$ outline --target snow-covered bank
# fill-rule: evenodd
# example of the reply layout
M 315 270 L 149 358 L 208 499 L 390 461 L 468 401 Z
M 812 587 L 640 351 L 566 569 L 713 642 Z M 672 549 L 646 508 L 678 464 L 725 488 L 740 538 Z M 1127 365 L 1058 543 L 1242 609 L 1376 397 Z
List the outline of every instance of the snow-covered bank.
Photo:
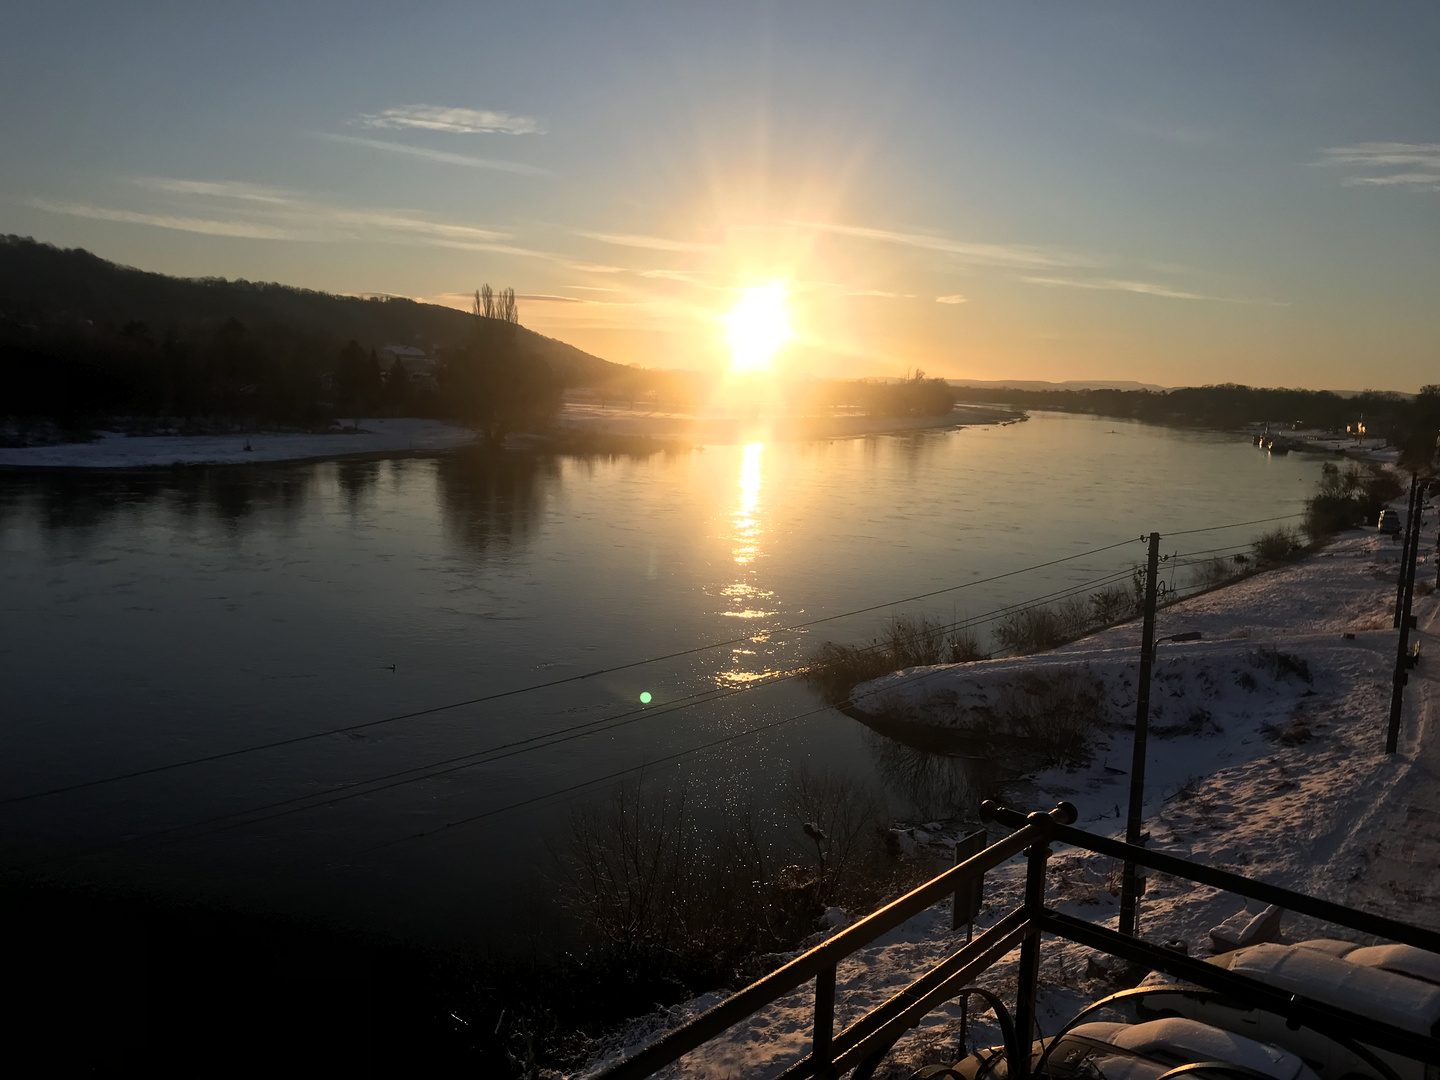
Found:
M 328 433 L 265 433 L 194 436 L 128 436 L 113 432 L 102 432 L 91 442 L 0 449 L 0 467 L 103 468 L 134 468 L 315 460 L 377 454 L 444 451 L 474 442 L 474 431 L 433 419 L 409 418 L 378 418 L 359 421 L 359 431 Z
M 1421 852 L 1440 850 L 1408 802 L 1435 773 L 1440 750 L 1440 685 L 1427 667 L 1413 677 L 1407 693 L 1400 754 L 1383 753 L 1396 636 L 1390 628 L 1400 548 L 1388 538 L 1355 531 L 1291 567 L 1253 577 L 1161 611 L 1159 637 L 1200 631 L 1202 642 L 1161 644 L 1152 690 L 1154 715 L 1147 767 L 1146 826 L 1154 848 L 1340 902 L 1369 902 L 1370 894 L 1433 895 L 1437 867 L 1395 836 L 1379 837 L 1381 824 L 1424 841 Z M 1125 704 L 1132 710 L 1138 624 L 1111 629 L 1042 657 L 910 670 L 858 689 L 883 688 L 895 706 L 923 703 L 929 721 L 948 728 L 993 720 L 1001 694 L 1022 692 L 1024 673 L 1070 673 L 1099 687 L 1108 714 L 1087 766 L 1044 771 L 1013 786 L 1006 800 L 1021 809 L 1046 808 L 1062 797 L 1079 806 L 1081 827 L 1107 835 L 1122 834 L 1130 752 Z M 873 1008 L 960 945 L 943 907 L 927 911 L 842 963 L 837 972 L 836 1030 Z M 663 1075 L 678 1077 L 773 1077 L 808 1050 L 813 992 L 808 985 L 700 1048 Z M 1207 956 L 1209 929 L 1243 908 L 1240 897 L 1156 876 L 1140 904 L 1141 934 Z M 1052 861 L 1048 902 L 1065 913 L 1113 926 L 1118 912 L 1118 866 L 1060 847 Z M 1086 1003 L 1114 989 L 1088 965 L 1093 953 L 1079 946 L 1052 940 L 1042 948 L 1042 1026 L 1047 1034 Z M 908 1067 L 957 1059 L 958 1007 L 934 1010 L 896 1050 L 895 1061 Z M 1023 867 L 1013 863 L 988 875 L 982 927 L 1020 902 Z M 610 1051 L 607 1062 L 719 1000 L 715 994 L 657 1017 Z M 1422 651 L 1431 656 L 1440 627 L 1434 592 L 1427 588 L 1416 599 Z M 1010 954 L 981 980 L 993 989 L 1013 993 L 1017 954 Z M 1434 513 L 1428 514 L 1419 581 L 1434 582 Z M 1318 928 L 1289 917 L 1281 930 L 1289 941 L 1317 936 Z M 1440 929 L 1440 909 L 1433 905 L 1403 912 Z M 999 1042 L 993 1028 L 979 1039 Z

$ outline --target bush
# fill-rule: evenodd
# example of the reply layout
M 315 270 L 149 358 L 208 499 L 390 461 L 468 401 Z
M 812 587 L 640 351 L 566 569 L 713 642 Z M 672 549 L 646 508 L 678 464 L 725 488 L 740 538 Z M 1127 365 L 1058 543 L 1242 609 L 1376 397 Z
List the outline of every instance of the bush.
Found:
M 870 884 L 885 875 L 886 847 L 881 838 L 888 822 L 883 805 L 867 786 L 850 778 L 799 767 L 792 769 L 788 779 L 790 809 L 808 841 L 803 850 L 813 866 L 817 901 L 825 907 L 871 891 Z
M 1090 602 L 1096 623 L 1100 625 L 1110 625 L 1132 617 L 1137 609 L 1132 589 L 1122 584 L 1116 584 L 1091 595 Z
M 1061 631 L 1067 640 L 1077 639 L 1085 634 L 1094 624 L 1089 598 L 1078 595 L 1071 595 L 1062 599 L 1056 604 L 1055 608 Z
M 1059 614 L 1049 606 L 1042 605 L 1013 612 L 1001 619 L 994 628 L 994 636 L 1001 646 L 1012 653 L 1025 654 L 1042 651 L 1059 645 L 1067 640 L 1063 622 Z
M 1374 467 L 1363 469 L 1353 463 L 1343 472 L 1333 463 L 1326 463 L 1322 468 L 1322 478 L 1318 481 L 1316 494 L 1307 501 L 1303 529 L 1314 540 L 1324 539 L 1346 529 L 1374 524 L 1382 508 L 1402 494 L 1404 489 L 1394 472 Z
M 692 991 L 722 984 L 759 955 L 792 948 L 812 932 L 826 905 L 868 902 L 884 888 L 893 871 L 884 837 L 888 822 L 881 802 L 865 784 L 845 777 L 796 768 L 788 778 L 791 837 L 775 846 L 764 837 L 750 808 L 728 815 L 713 829 L 702 828 L 687 790 L 676 785 L 649 791 L 642 782 L 622 785 L 608 803 L 579 808 L 573 815 L 565 892 L 586 936 L 602 952 L 652 982 L 658 973 L 687 984 Z
M 1104 686 L 1097 679 L 1076 671 L 1023 673 L 1013 687 L 1003 690 L 994 710 L 1008 731 L 1028 743 L 1049 765 L 1078 765 L 1088 759 L 1094 735 L 1106 719 Z
M 1293 676 L 1308 684 L 1313 681 L 1308 662 L 1302 657 L 1270 647 L 1262 647 L 1252 656 L 1252 661 L 1256 667 L 1267 670 L 1277 679 Z
M 808 660 L 805 679 L 829 705 L 843 705 L 856 685 L 904 668 L 973 661 L 988 658 L 972 628 L 963 628 L 952 633 L 936 618 L 902 615 L 888 619 L 880 637 L 863 646 L 827 642 Z
M 1192 585 L 1201 588 L 1212 588 L 1224 584 L 1240 573 L 1243 565 L 1222 557 L 1217 556 L 1195 565 L 1191 572 Z
M 1297 534 L 1289 527 L 1280 527 L 1260 537 L 1252 543 L 1252 550 L 1257 560 L 1262 563 L 1277 563 L 1287 561 L 1299 553 L 1303 547 Z
M 949 654 L 948 659 L 950 663 L 963 663 L 989 659 L 989 653 L 985 651 L 979 638 L 971 627 L 963 627 L 952 634 L 949 639 Z

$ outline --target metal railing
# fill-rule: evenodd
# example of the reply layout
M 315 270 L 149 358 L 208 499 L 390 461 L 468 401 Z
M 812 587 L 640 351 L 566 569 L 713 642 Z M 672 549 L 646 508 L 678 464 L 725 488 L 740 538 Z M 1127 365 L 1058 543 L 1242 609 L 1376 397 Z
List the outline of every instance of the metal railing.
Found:
M 1423 1062 L 1440 1065 L 1440 1038 L 1422 1035 L 1318 1001 L 1050 909 L 1044 903 L 1049 844 L 1062 843 L 1271 904 L 1371 935 L 1440 953 L 1438 933 L 1074 828 L 1076 808 L 1063 802 L 1051 811 L 1025 814 L 985 802 L 981 817 L 1017 830 L 856 923 L 599 1074 L 598 1080 L 642 1080 L 809 981 L 815 983 L 811 1052 L 783 1072 L 779 1080 L 838 1077 L 854 1069 L 857 1080 L 865 1080 L 898 1040 L 935 1007 L 958 996 L 981 995 L 991 1004 L 1004 1031 L 1010 1078 L 1027 1080 L 1030 1074 L 1030 1034 L 1034 1029 L 1042 932 L 1062 937 L 1220 993 L 1237 1002 L 1284 1017 L 1292 1025 L 1333 1031 Z M 914 982 L 839 1032 L 834 1032 L 836 966 L 840 961 L 947 896 L 959 901 L 988 871 L 1024 851 L 1027 861 L 1023 903 L 918 977 Z M 1021 951 L 1013 1019 L 997 997 L 970 984 L 975 978 L 1018 945 Z

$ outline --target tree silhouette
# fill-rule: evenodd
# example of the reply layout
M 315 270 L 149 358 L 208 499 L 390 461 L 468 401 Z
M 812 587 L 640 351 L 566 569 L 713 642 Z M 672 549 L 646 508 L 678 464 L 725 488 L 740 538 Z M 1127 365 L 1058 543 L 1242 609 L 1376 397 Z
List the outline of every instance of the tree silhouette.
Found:
M 436 374 L 456 419 L 479 430 L 488 446 L 499 446 L 508 433 L 548 421 L 562 404 L 563 384 L 546 363 L 522 347 L 517 309 L 513 288 L 496 293 L 487 284 L 475 293 L 473 330 L 466 345 L 445 357 Z
M 403 415 L 403 411 L 410 399 L 410 377 L 402 360 L 397 355 L 386 374 L 384 388 L 385 396 L 392 411 L 399 415 Z
M 496 294 L 487 282 L 475 294 L 471 310 L 477 319 L 489 319 L 518 325 L 519 321 L 515 292 L 513 288 L 507 288 Z
M 373 349 L 368 353 L 352 339 L 340 352 L 335 371 L 336 405 L 342 415 L 373 415 L 383 396 L 382 376 L 378 359 Z

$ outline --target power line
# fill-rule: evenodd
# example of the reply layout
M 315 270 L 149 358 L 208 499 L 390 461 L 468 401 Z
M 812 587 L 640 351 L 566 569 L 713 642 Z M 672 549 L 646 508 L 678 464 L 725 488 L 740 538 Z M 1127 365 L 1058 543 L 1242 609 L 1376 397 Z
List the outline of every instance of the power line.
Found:
M 57 795 L 279 748 L 340 734 L 347 734 L 473 705 L 486 703 L 692 655 L 753 640 L 753 633 L 670 653 L 521 687 L 360 723 L 287 738 L 93 779 L 0 799 L 0 807 Z M 854 616 L 954 592 L 1101 553 L 1136 542 L 1128 540 L 960 584 L 765 631 L 769 634 L 787 633 Z
M 24 870 L 101 853 L 130 844 L 167 838 L 198 839 L 234 828 L 264 823 L 284 816 L 318 808 L 505 759 L 622 727 L 643 719 L 667 715 L 803 676 L 809 666 L 782 673 L 763 681 L 727 690 L 706 689 L 676 700 L 661 709 L 638 709 L 458 756 L 343 785 L 339 791 L 306 794 L 148 833 L 12 868 Z M 1128 569 L 972 617 L 932 628 L 930 632 L 941 635 L 961 626 L 982 624 L 1066 595 L 1072 595 L 1131 575 Z M 220 826 L 194 837 L 178 837 L 182 833 L 209 825 Z M 888 647 L 887 641 L 860 647 L 860 651 L 872 651 Z M 806 717 L 833 707 L 828 705 L 799 715 Z M 264 817 L 252 817 L 268 810 L 281 811 Z M 915 679 L 920 682 L 935 675 L 933 671 Z
M 440 829 L 419 832 L 348 853 L 347 858 L 367 854 L 414 840 L 424 839 L 440 831 L 445 831 L 490 818 L 547 800 L 569 794 L 652 768 L 673 764 L 688 756 L 769 731 L 828 710 L 829 706 L 822 707 L 795 714 L 741 732 L 733 733 L 687 749 L 598 777 L 474 815 L 445 823 Z M 938 673 L 938 669 L 914 678 L 912 684 L 924 681 Z M 876 690 L 865 696 L 872 696 L 883 691 Z
M 1162 533 L 1163 538 L 1209 532 L 1292 519 L 1305 516 L 1303 512 L 1297 512 L 1288 515 L 1224 525 Z
M 563 742 L 623 726 L 651 716 L 661 716 L 703 703 L 710 703 L 777 681 L 785 681 L 805 673 L 803 669 L 726 692 L 703 691 L 688 695 L 663 710 L 636 710 L 560 730 L 386 775 L 348 784 L 346 788 L 366 788 L 313 802 L 252 822 L 257 823 L 279 816 L 385 790 L 402 784 L 422 781 L 460 769 L 488 763 L 533 750 L 545 749 Z M 468 700 L 368 722 L 183 761 L 0 800 L 0 806 L 88 788 L 311 740 L 333 734 L 345 733 L 555 686 L 752 640 L 752 634 L 639 661 Z M 916 601 L 1003 579 L 1122 547 L 1136 541 L 1128 540 L 997 575 L 870 606 L 767 631 L 772 634 L 797 630 L 856 615 Z M 995 620 L 1013 612 L 1130 577 L 1132 570 L 1125 570 L 1024 601 L 938 627 L 935 632 L 942 633 Z M 133 840 L 148 839 L 250 815 L 316 798 L 310 794 L 160 831 Z M 1282 517 L 1181 532 L 1169 535 L 1181 535 L 1287 519 Z M 400 777 L 407 778 L 381 787 L 371 785 Z M 442 766 L 454 766 L 438 772 L 433 771 Z M 1198 551 L 1184 553 L 1188 555 L 1207 553 Z M 882 642 L 866 648 L 884 647 Z M 801 715 L 812 715 L 826 707 Z M 1208 551 L 1230 550 L 1217 547 Z M 235 824 L 253 823 L 247 820 Z

